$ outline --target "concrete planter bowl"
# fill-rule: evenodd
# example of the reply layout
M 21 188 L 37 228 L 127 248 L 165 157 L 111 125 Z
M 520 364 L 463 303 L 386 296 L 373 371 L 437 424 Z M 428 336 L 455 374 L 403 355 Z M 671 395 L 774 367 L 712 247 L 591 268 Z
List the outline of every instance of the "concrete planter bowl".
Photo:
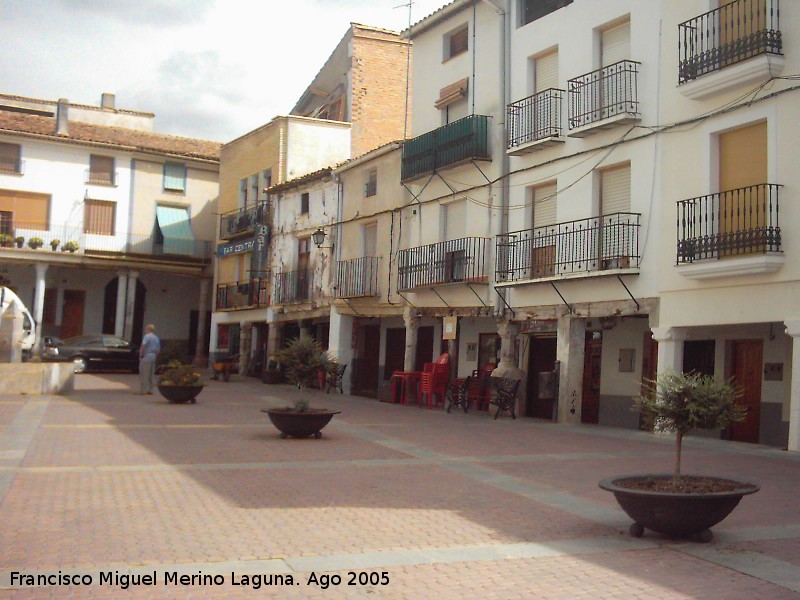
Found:
M 204 385 L 188 385 L 184 386 L 168 385 L 163 385 L 159 384 L 157 387 L 162 396 L 166 398 L 171 403 L 196 403 L 196 398 L 203 389 Z
M 686 538 L 699 542 L 710 542 L 713 536 L 710 529 L 729 515 L 738 504 L 743 496 L 759 491 L 760 487 L 755 483 L 726 479 L 722 481 L 735 483 L 734 490 L 702 493 L 654 491 L 623 487 L 619 483 L 663 477 L 670 478 L 669 474 L 619 476 L 605 479 L 599 482 L 600 488 L 612 492 L 621 507 L 634 521 L 629 530 L 632 537 L 642 537 L 645 528 L 672 538 Z
M 327 409 L 308 409 L 302 412 L 289 408 L 275 408 L 273 409 L 262 409 L 262 412 L 267 413 L 272 423 L 280 432 L 280 437 L 284 439 L 288 437 L 303 438 L 312 436 L 316 439 L 321 438 L 321 430 L 330 422 L 334 415 L 338 414 L 342 411 L 334 411 Z

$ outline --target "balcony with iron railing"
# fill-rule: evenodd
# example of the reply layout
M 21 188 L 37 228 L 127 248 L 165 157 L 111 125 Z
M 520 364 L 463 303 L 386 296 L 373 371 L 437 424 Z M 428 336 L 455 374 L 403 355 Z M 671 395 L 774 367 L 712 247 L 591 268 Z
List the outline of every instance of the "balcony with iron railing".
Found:
M 640 260 L 639 245 L 640 213 L 615 213 L 607 215 L 572 221 L 499 235 L 496 239 L 497 262 L 496 277 L 498 284 L 563 276 L 586 275 L 609 270 L 638 268 Z
M 724 69 L 757 56 L 768 55 L 782 55 L 782 36 L 780 28 L 780 0 L 735 0 L 678 25 L 679 39 L 679 84 L 690 82 L 704 75 Z M 777 66 L 765 60 L 766 74 Z M 737 76 L 733 84 L 740 84 L 746 82 Z M 718 89 L 720 82 L 713 82 Z
M 25 222 L 14 220 L 3 220 L 1 229 L 13 237 L 21 237 L 25 239 L 24 248 L 29 249 L 28 241 L 32 238 L 40 238 L 43 243 L 40 251 L 52 251 L 54 242 L 58 242 L 55 246 L 55 250 L 60 251 L 67 242 L 75 242 L 78 246 L 78 253 L 100 257 L 134 257 L 138 256 L 157 257 L 171 260 L 209 263 L 212 255 L 213 242 L 200 240 L 165 239 L 155 233 L 142 234 L 123 232 L 108 234 L 96 231 L 86 231 L 83 225 L 50 224 L 43 222 Z
M 226 212 L 220 215 L 220 220 L 219 239 L 223 240 L 254 232 L 257 226 L 268 222 L 269 214 L 269 207 L 267 202 L 261 202 L 254 205 Z
M 489 242 L 489 238 L 468 237 L 402 250 L 398 253 L 398 290 L 410 290 L 416 288 L 430 288 L 446 284 L 461 283 L 486 283 L 488 279 L 487 269 Z
M 706 259 L 717 259 L 754 256 L 781 252 L 781 231 L 779 223 L 779 184 L 761 184 L 698 197 L 678 202 L 677 235 L 677 264 L 682 265 Z
M 623 60 L 613 64 L 572 79 L 568 80 L 569 108 L 569 137 L 582 137 L 608 127 L 639 121 L 638 81 L 639 61 Z
M 335 297 L 340 298 L 374 297 L 379 294 L 378 277 L 380 265 L 380 257 L 362 257 L 356 259 L 337 261 L 335 291 Z
M 230 310 L 246 308 L 259 308 L 269 306 L 270 302 L 270 280 L 266 278 L 256 278 L 251 280 L 231 283 L 223 283 L 217 285 L 216 294 L 216 310 Z
M 303 269 L 294 271 L 277 273 L 274 278 L 274 285 L 273 304 L 278 305 L 296 303 L 307 302 L 312 299 L 312 288 L 313 270 L 309 269 Z
M 469 160 L 491 160 L 489 140 L 488 116 L 472 115 L 448 124 L 409 140 L 404 143 L 402 151 L 401 180 L 405 182 L 437 171 L 445 167 L 456 165 Z
M 552 88 L 507 105 L 508 140 L 507 145 L 510 155 L 518 155 L 561 142 L 562 127 L 561 122 L 561 112 L 564 90 Z

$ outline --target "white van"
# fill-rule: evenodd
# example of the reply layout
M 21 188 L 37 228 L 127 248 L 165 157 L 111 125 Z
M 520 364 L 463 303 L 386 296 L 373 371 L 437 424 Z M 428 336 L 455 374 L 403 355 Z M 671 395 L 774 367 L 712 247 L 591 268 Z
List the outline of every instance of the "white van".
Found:
M 19 339 L 20 344 L 23 356 L 29 356 L 34 345 L 36 337 L 36 326 L 33 318 L 31 314 L 17 295 L 10 289 L 6 287 L 0 287 L 0 321 L 5 318 L 13 317 L 16 312 L 22 315 L 22 334 Z

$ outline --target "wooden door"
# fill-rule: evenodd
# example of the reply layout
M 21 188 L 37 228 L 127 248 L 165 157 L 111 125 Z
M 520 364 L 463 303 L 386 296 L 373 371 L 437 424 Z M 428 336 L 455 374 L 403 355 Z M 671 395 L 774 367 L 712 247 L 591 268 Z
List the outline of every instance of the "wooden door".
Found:
M 581 423 L 597 424 L 599 420 L 600 384 L 601 376 L 601 363 L 602 339 L 592 339 L 592 334 L 588 332 L 585 344 L 581 410 Z
M 754 244 L 753 236 L 766 226 L 766 190 L 764 186 L 755 187 L 768 182 L 767 145 L 767 126 L 766 121 L 719 135 L 719 210 L 720 256 L 725 256 L 754 253 L 763 253 L 764 249 L 763 245 Z
M 641 383 L 640 394 L 645 395 L 651 382 L 655 380 L 657 371 L 658 359 L 658 342 L 653 339 L 652 331 L 648 331 L 644 333 L 643 340 L 642 363 L 642 379 Z M 639 429 L 645 430 L 650 429 L 644 419 L 644 415 L 640 412 L 639 421 Z
M 405 328 L 390 328 L 386 330 L 386 347 L 385 358 L 384 375 L 383 380 L 389 380 L 395 371 L 404 371 L 405 351 Z
M 86 292 L 83 290 L 64 290 L 61 333 L 61 337 L 65 339 L 83 334 L 85 296 Z
M 762 348 L 763 344 L 761 340 L 741 340 L 733 342 L 733 371 L 734 383 L 743 389 L 743 394 L 738 403 L 746 407 L 747 415 L 744 421 L 732 425 L 730 429 L 731 440 L 758 444 L 759 438 L 762 370 Z
M 433 326 L 426 326 L 424 327 L 419 327 L 417 331 L 417 345 L 416 350 L 414 371 L 423 371 L 425 362 L 433 362 L 434 334 L 434 330 Z
M 531 336 L 528 364 L 528 380 L 526 404 L 526 415 L 538 418 L 552 420 L 554 406 L 558 398 L 540 398 L 538 383 L 539 373 L 553 371 L 555 367 L 557 344 L 557 337 L 553 336 Z
M 379 379 L 380 325 L 365 324 L 359 326 L 356 336 L 356 355 L 353 368 L 353 393 L 359 395 L 370 397 L 377 397 Z

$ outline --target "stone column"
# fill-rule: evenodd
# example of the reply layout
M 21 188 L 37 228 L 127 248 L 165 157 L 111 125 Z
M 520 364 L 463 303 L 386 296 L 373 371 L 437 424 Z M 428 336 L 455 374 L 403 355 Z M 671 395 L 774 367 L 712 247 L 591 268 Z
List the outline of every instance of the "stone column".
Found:
M 579 424 L 581 420 L 581 410 L 586 326 L 585 319 L 570 314 L 559 317 L 557 327 L 557 358 L 560 364 L 559 379 L 558 412 L 558 422 L 562 423 Z
M 200 289 L 198 313 L 198 319 L 196 333 L 196 337 L 195 356 L 194 360 L 195 364 L 202 367 L 207 366 L 208 360 L 208 349 L 205 345 L 206 325 L 206 321 L 205 314 L 208 309 L 209 291 L 209 278 L 202 278 L 200 281 Z
M 420 322 L 420 318 L 416 314 L 416 309 L 407 306 L 404 310 L 403 317 L 406 331 L 405 340 L 404 371 L 414 371 L 415 369 L 417 342 L 417 335 Z
M 46 285 L 45 277 L 49 264 L 37 262 L 35 265 L 36 276 L 34 300 L 33 317 L 36 323 L 36 332 L 34 346 L 34 351 L 38 353 L 41 346 L 43 310 Z
M 126 298 L 127 292 L 128 277 L 126 272 L 120 271 L 118 274 L 118 279 L 116 305 L 115 322 L 115 328 L 114 335 L 119 338 L 122 338 L 124 334 Z
M 510 321 L 506 316 L 497 320 L 498 334 L 501 338 L 500 362 L 491 375 L 495 377 L 500 377 L 519 380 L 520 384 L 517 391 L 515 411 L 517 415 L 526 415 L 525 411 L 527 392 L 527 381 L 526 372 L 518 367 L 515 357 L 515 351 L 516 341 L 519 330 L 519 325 Z M 494 412 L 497 408 L 490 405 L 490 411 Z
M 800 452 L 800 320 L 791 320 L 785 322 L 787 335 L 792 336 L 792 355 L 791 362 L 792 366 L 790 392 L 789 423 L 788 451 Z
M 677 328 L 665 327 L 652 327 L 653 339 L 658 342 L 658 349 L 657 372 L 662 372 L 670 370 L 680 373 L 683 368 L 683 341 L 685 338 L 685 332 Z
M 268 323 L 267 346 L 267 361 L 269 361 L 279 349 L 281 325 L 277 322 Z
M 330 322 L 329 345 L 328 352 L 329 356 L 335 357 L 340 365 L 348 365 L 345 371 L 345 375 L 343 379 L 343 389 L 346 394 L 350 394 L 353 355 L 352 342 L 354 316 L 340 314 L 337 306 L 331 306 Z
M 132 340 L 136 293 L 136 285 L 139 275 L 137 271 L 130 271 L 128 277 L 128 288 L 126 300 L 125 314 L 124 333 L 123 337 L 129 341 L 134 345 L 138 345 L 142 340 Z
M 248 368 L 250 360 L 253 322 L 244 322 L 240 324 L 240 345 L 239 368 L 239 374 L 244 375 L 248 374 Z

